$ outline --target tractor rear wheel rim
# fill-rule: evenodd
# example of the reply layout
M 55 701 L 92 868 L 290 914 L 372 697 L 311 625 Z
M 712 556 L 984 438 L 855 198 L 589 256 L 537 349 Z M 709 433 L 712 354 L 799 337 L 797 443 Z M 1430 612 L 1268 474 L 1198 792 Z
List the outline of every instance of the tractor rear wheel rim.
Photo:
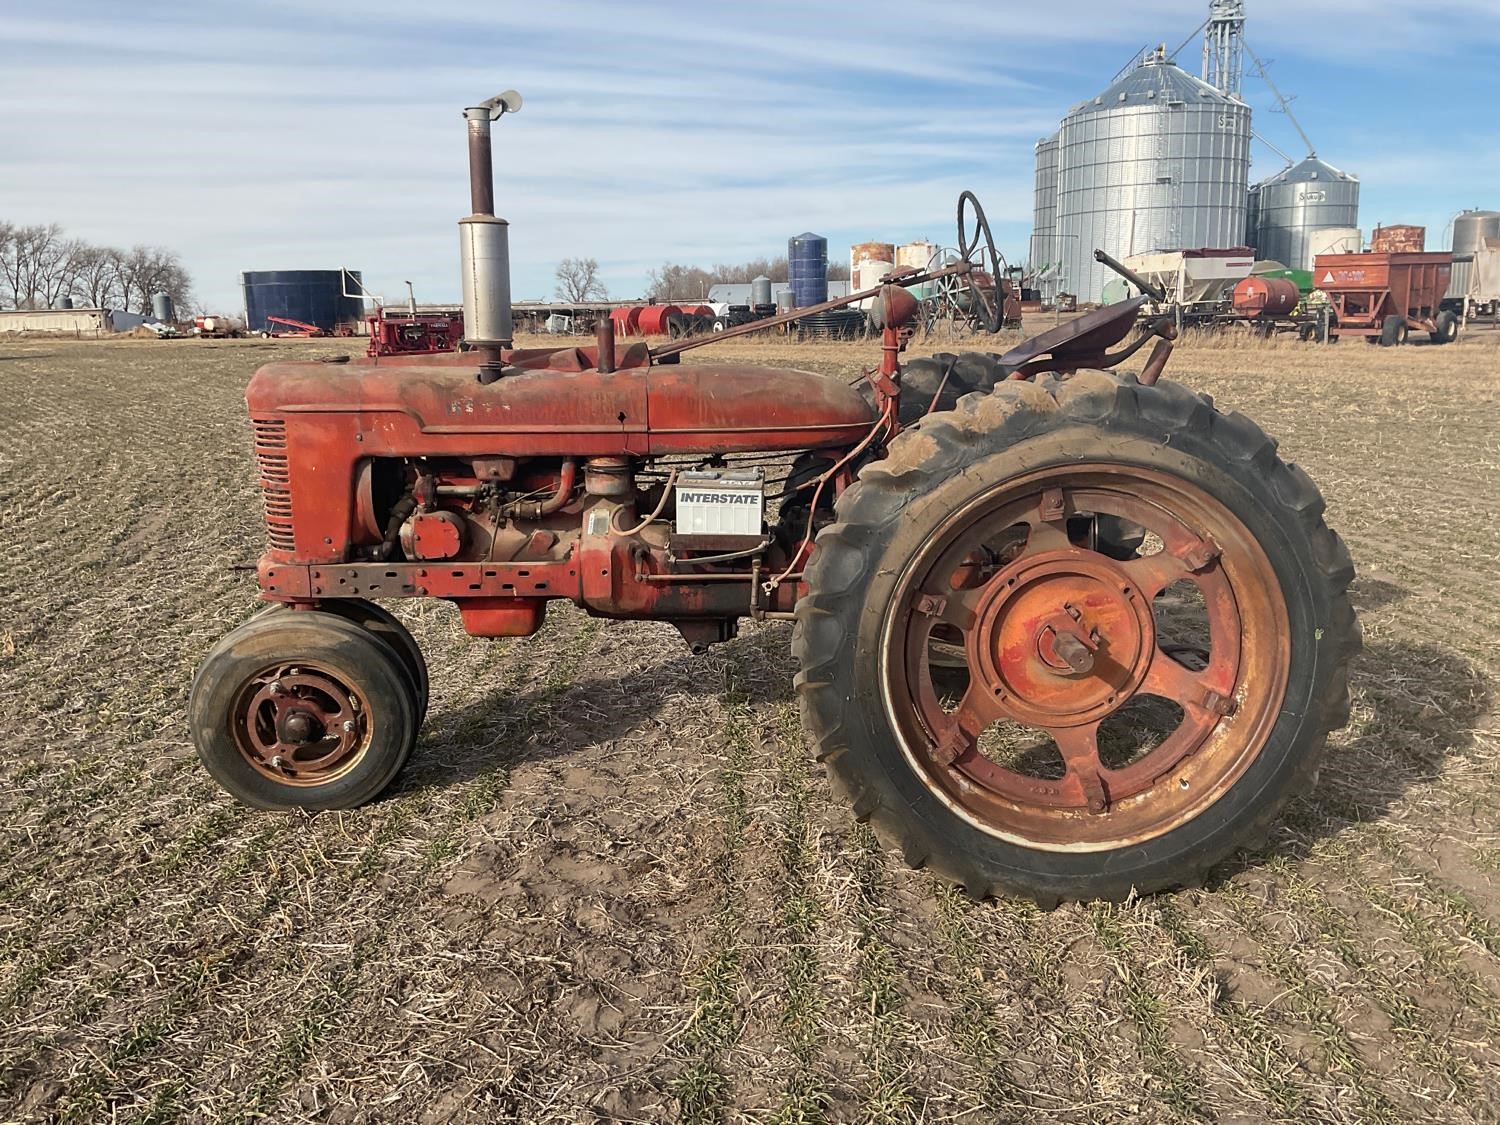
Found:
M 900 579 L 885 634 L 880 690 L 904 752 L 924 784 L 955 812 L 992 835 L 1047 850 L 1104 850 L 1155 838 L 1195 818 L 1249 768 L 1265 744 L 1285 698 L 1290 648 L 1287 609 L 1274 569 L 1254 535 L 1227 507 L 1185 478 L 1143 467 L 1120 464 L 1054 467 L 1009 481 L 952 515 L 927 542 Z M 1168 700 L 1182 715 L 1159 739 L 1126 762 L 1107 761 L 1101 750 L 1101 726 L 1126 707 L 1165 709 L 1148 697 Z M 1185 662 L 1158 629 L 1154 608 L 1161 593 L 1182 583 L 1200 599 L 1208 650 Z M 1119 562 L 1093 548 L 1087 515 L 1110 515 L 1145 528 L 1160 550 Z M 1052 740 L 1047 769 L 1023 768 L 996 755 L 985 739 L 998 724 Z M 931 672 L 933 643 L 952 653 L 961 634 L 968 684 L 945 699 Z
M 371 742 L 370 706 L 365 696 L 336 671 L 310 663 L 282 663 L 264 668 L 248 678 L 237 695 L 231 716 L 235 745 L 244 761 L 255 771 L 280 784 L 304 787 L 327 784 L 348 773 L 362 760 Z

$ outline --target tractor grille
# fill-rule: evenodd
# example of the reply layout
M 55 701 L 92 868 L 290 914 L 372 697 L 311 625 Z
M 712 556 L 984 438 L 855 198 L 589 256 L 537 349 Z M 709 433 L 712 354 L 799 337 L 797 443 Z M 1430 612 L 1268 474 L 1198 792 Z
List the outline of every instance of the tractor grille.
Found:
M 273 549 L 289 552 L 294 550 L 293 515 L 284 420 L 273 419 L 252 419 L 255 449 L 260 475 L 268 537 Z

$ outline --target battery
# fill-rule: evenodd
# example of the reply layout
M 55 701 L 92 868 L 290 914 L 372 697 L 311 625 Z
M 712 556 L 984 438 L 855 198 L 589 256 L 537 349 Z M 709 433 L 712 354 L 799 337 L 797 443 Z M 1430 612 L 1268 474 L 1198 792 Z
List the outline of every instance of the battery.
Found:
M 676 537 L 708 536 L 761 537 L 764 517 L 764 473 L 760 467 L 711 471 L 689 471 L 679 473 L 675 491 Z

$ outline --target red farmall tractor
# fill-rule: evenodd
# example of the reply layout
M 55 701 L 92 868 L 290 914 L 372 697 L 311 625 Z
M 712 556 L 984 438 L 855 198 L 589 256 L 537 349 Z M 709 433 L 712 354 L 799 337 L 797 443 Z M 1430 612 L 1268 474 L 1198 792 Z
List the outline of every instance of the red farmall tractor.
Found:
M 1149 324 L 1126 346 L 1140 301 L 1091 312 L 1000 355 L 973 353 L 900 361 L 918 305 L 902 284 L 1002 272 L 978 201 L 966 192 L 959 205 L 961 261 L 939 270 L 898 272 L 846 301 L 873 298 L 881 361 L 853 385 L 802 370 L 684 362 L 689 350 L 734 335 L 618 348 L 606 318 L 593 348 L 513 349 L 506 222 L 493 214 L 490 123 L 521 103 L 512 92 L 467 110 L 473 214 L 460 221 L 467 353 L 269 364 L 246 391 L 271 545 L 257 567 L 264 610 L 224 638 L 206 657 L 191 689 L 190 726 L 204 765 L 234 796 L 263 808 L 333 809 L 369 802 L 391 782 L 411 754 L 427 703 L 427 674 L 419 647 L 377 598 L 450 599 L 473 636 L 518 638 L 538 631 L 549 599 L 567 598 L 595 616 L 670 621 L 696 650 L 734 637 L 739 620 L 791 620 L 796 684 L 811 741 L 856 814 L 914 865 L 926 865 L 977 895 L 1021 894 L 1043 902 L 1124 895 L 1191 883 L 1237 847 L 1258 842 L 1285 801 L 1314 783 L 1326 736 L 1348 717 L 1347 670 L 1360 636 L 1346 591 L 1354 572 L 1313 484 L 1253 422 L 1158 376 L 1172 348 L 1170 323 Z M 993 332 L 1002 314 L 976 283 L 979 320 Z M 1107 370 L 1155 340 L 1138 376 Z

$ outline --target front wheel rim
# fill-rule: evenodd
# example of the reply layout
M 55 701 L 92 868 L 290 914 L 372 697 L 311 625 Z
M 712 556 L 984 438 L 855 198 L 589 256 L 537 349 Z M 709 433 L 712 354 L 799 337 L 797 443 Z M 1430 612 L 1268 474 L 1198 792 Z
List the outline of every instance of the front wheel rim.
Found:
M 368 698 L 341 674 L 320 664 L 282 662 L 264 667 L 246 679 L 236 696 L 231 712 L 232 738 L 242 761 L 262 777 L 284 786 L 307 787 L 326 785 L 348 774 L 364 760 L 371 744 L 372 724 Z
M 1199 486 L 1172 474 L 1130 465 L 1070 465 L 1030 472 L 973 500 L 935 532 L 899 578 L 883 635 L 880 687 L 884 708 L 907 760 L 922 783 L 950 809 L 991 836 L 1049 851 L 1092 851 L 1118 848 L 1156 838 L 1194 819 L 1231 787 L 1262 751 L 1285 699 L 1290 651 L 1287 605 L 1269 558 L 1244 523 Z M 1171 637 L 1157 628 L 1161 594 L 1183 582 L 1200 592 L 1207 637 L 1205 653 L 1169 652 Z M 1155 706 L 1154 699 L 1173 705 L 1182 716 L 1155 745 L 1124 761 L 1105 755 L 1100 733 L 1113 735 L 1122 716 Z M 1161 550 L 1122 562 L 1105 556 L 1094 539 L 1103 516 L 1144 528 Z M 1053 745 L 1006 759 L 990 743 L 1000 726 L 1050 738 Z M 961 652 L 966 684 L 946 697 L 932 671 L 936 651 Z

